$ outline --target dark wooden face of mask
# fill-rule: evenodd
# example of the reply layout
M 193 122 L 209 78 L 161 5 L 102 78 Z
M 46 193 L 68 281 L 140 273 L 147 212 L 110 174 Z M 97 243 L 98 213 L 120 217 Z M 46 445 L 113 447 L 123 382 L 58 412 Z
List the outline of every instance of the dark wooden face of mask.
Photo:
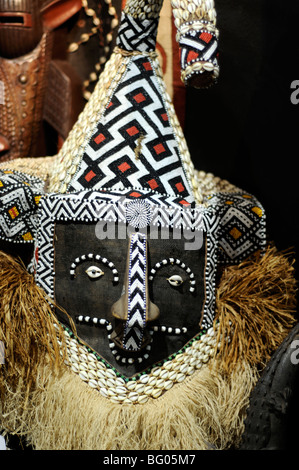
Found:
M 197 249 L 186 249 L 186 242 L 195 248 L 198 240 L 185 239 L 182 232 L 176 240 L 169 230 L 166 239 L 160 238 L 166 235 L 159 232 L 157 240 L 148 236 L 148 250 L 147 257 L 149 274 L 152 267 L 166 258 L 180 259 L 194 274 L 196 282 L 195 291 L 190 293 L 190 281 L 189 276 L 184 269 L 177 265 L 166 265 L 157 270 L 153 280 L 149 282 L 149 299 L 156 304 L 160 311 L 160 317 L 154 322 L 149 322 L 147 326 L 160 325 L 176 328 L 187 328 L 187 334 L 171 335 L 155 331 L 149 358 L 140 364 L 123 365 L 115 360 L 110 348 L 105 327 L 101 326 L 76 324 L 77 335 L 121 373 L 129 377 L 178 351 L 199 332 L 202 318 L 205 295 L 205 283 L 206 241 L 204 236 L 201 247 Z M 55 280 L 54 291 L 56 303 L 64 309 L 74 320 L 77 315 L 105 318 L 115 327 L 118 321 L 111 315 L 111 307 L 121 297 L 125 280 L 128 245 L 128 238 L 98 239 L 95 234 L 95 224 L 69 223 L 57 223 L 55 227 L 55 258 L 54 262 Z M 115 265 L 119 275 L 119 282 L 114 283 L 112 271 L 107 266 L 92 260 L 84 261 L 77 266 L 74 277 L 70 275 L 70 267 L 76 258 L 91 253 L 106 258 Z M 105 273 L 100 278 L 90 279 L 85 271 L 91 266 L 97 266 Z M 180 287 L 171 286 L 167 279 L 173 275 L 180 275 L 184 282 Z M 69 326 L 68 317 L 57 308 L 56 315 L 63 324 Z M 128 356 L 135 357 L 130 352 Z

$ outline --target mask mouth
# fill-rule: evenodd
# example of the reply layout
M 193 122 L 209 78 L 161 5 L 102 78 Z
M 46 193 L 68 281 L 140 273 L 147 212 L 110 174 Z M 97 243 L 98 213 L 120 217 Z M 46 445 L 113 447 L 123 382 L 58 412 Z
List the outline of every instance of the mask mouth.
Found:
M 115 345 L 121 352 L 133 354 L 138 354 L 146 349 L 146 347 L 150 345 L 152 341 L 152 331 L 146 328 L 146 327 L 141 330 L 143 331 L 136 331 L 137 335 L 139 333 L 141 340 L 139 348 L 132 348 L 124 346 L 124 340 L 126 328 L 126 323 L 122 321 L 117 321 L 115 328 L 110 335 L 110 339 L 113 341 Z
M 140 343 L 138 347 L 126 347 L 125 343 L 126 332 L 127 334 L 126 322 L 117 320 L 115 320 L 115 326 L 114 330 L 111 324 L 111 334 L 108 335 L 109 340 L 109 344 L 111 351 L 114 356 L 116 361 L 123 364 L 132 364 L 136 363 L 140 364 L 149 358 L 151 349 L 151 345 L 153 338 L 154 331 L 145 327 L 140 332 L 137 328 L 137 333 L 140 338 Z M 134 334 L 136 338 L 136 331 Z
M 163 335 L 178 336 L 184 336 L 188 331 L 186 327 L 179 327 L 159 325 L 155 322 L 151 325 L 146 326 L 142 333 L 142 341 L 141 346 L 138 350 L 128 349 L 124 348 L 123 341 L 125 329 L 125 322 L 117 320 L 115 320 L 115 328 L 108 320 L 103 318 L 80 315 L 76 316 L 77 324 L 82 324 L 104 328 L 106 329 L 110 349 L 116 361 L 125 365 L 131 365 L 135 363 L 141 364 L 150 357 L 150 352 L 152 347 L 153 337 L 155 333 L 162 333 Z

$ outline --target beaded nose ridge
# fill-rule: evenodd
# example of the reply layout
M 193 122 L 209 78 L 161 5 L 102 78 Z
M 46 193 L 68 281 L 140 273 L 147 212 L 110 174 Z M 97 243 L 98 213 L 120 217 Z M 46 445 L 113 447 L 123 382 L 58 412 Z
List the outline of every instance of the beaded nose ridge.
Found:
M 119 300 L 112 306 L 112 316 L 123 321 L 122 338 L 118 341 L 118 345 L 123 349 L 127 351 L 139 351 L 148 342 L 145 333 L 147 322 L 157 319 L 160 313 L 157 306 L 150 301 L 148 290 L 147 257 L 147 239 L 145 234 L 137 232 L 130 235 L 127 258 L 126 273 L 124 285 L 123 294 Z

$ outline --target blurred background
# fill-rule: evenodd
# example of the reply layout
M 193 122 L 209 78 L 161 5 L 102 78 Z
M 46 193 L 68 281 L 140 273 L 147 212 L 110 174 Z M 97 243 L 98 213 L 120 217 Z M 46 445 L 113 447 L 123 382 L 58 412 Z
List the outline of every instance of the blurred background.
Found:
M 266 210 L 268 237 L 280 250 L 293 249 L 296 257 L 298 250 L 298 186 L 297 177 L 299 106 L 299 81 L 297 99 L 294 87 L 299 79 L 299 42 L 297 35 L 299 3 L 295 0 L 282 3 L 277 0 L 215 0 L 220 35 L 219 42 L 220 77 L 217 84 L 207 89 L 185 88 L 180 79 L 179 49 L 176 42 L 170 1 L 164 2 L 159 25 L 157 48 L 168 88 L 185 134 L 193 162 L 197 169 L 212 173 L 255 195 Z M 114 47 L 123 0 L 21 0 L 0 0 L 0 161 L 29 156 L 55 155 L 65 139 L 88 99 Z M 24 33 L 24 24 L 31 16 L 35 22 L 32 27 L 26 25 L 27 37 Z M 32 84 L 28 78 L 33 76 L 33 71 L 39 74 Z M 37 93 L 37 83 L 42 85 Z M 38 49 L 43 40 L 43 48 Z M 32 125 L 30 119 L 37 123 Z

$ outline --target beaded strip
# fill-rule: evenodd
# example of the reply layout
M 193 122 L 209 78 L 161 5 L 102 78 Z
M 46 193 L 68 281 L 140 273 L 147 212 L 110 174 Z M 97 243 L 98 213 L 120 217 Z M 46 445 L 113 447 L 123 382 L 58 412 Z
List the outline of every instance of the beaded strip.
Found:
M 119 277 L 117 269 L 116 270 L 115 265 L 106 258 L 104 258 L 99 255 L 95 255 L 91 253 L 86 255 L 82 255 L 74 260 L 75 261 L 71 264 L 70 273 L 70 274 L 73 278 L 75 275 L 75 271 L 78 265 L 85 261 L 92 260 L 103 263 L 103 264 L 108 266 L 111 270 L 114 276 L 113 278 L 113 282 L 116 283 L 119 281 Z
M 151 269 L 149 279 L 151 281 L 153 281 L 154 277 L 155 273 L 156 275 L 157 270 L 164 266 L 171 265 L 177 265 L 183 269 L 185 270 L 185 271 L 189 276 L 191 285 L 189 289 L 190 292 L 194 292 L 195 288 L 196 282 L 194 278 L 194 274 L 189 267 L 184 264 L 181 260 L 172 258 L 168 258 L 163 260 L 162 261 L 155 264 L 154 268 Z
M 146 282 L 147 260 L 146 251 L 147 247 L 146 240 L 146 235 L 137 232 L 137 233 L 132 234 L 129 249 L 129 261 L 128 284 L 128 314 L 124 329 L 123 338 L 123 349 L 139 351 L 142 343 L 144 328 L 146 324 L 147 297 L 146 292 Z
M 177 383 L 183 382 L 188 377 L 208 363 L 210 359 L 214 356 L 218 348 L 217 339 L 217 327 L 206 330 L 202 330 L 194 339 L 190 341 L 180 350 L 154 366 L 130 378 L 125 377 L 115 368 L 111 366 L 93 350 L 80 342 L 70 330 L 65 328 L 65 336 L 67 347 L 68 358 L 66 364 L 88 385 L 99 392 L 104 397 L 117 404 L 144 404 L 151 398 L 158 398 Z

